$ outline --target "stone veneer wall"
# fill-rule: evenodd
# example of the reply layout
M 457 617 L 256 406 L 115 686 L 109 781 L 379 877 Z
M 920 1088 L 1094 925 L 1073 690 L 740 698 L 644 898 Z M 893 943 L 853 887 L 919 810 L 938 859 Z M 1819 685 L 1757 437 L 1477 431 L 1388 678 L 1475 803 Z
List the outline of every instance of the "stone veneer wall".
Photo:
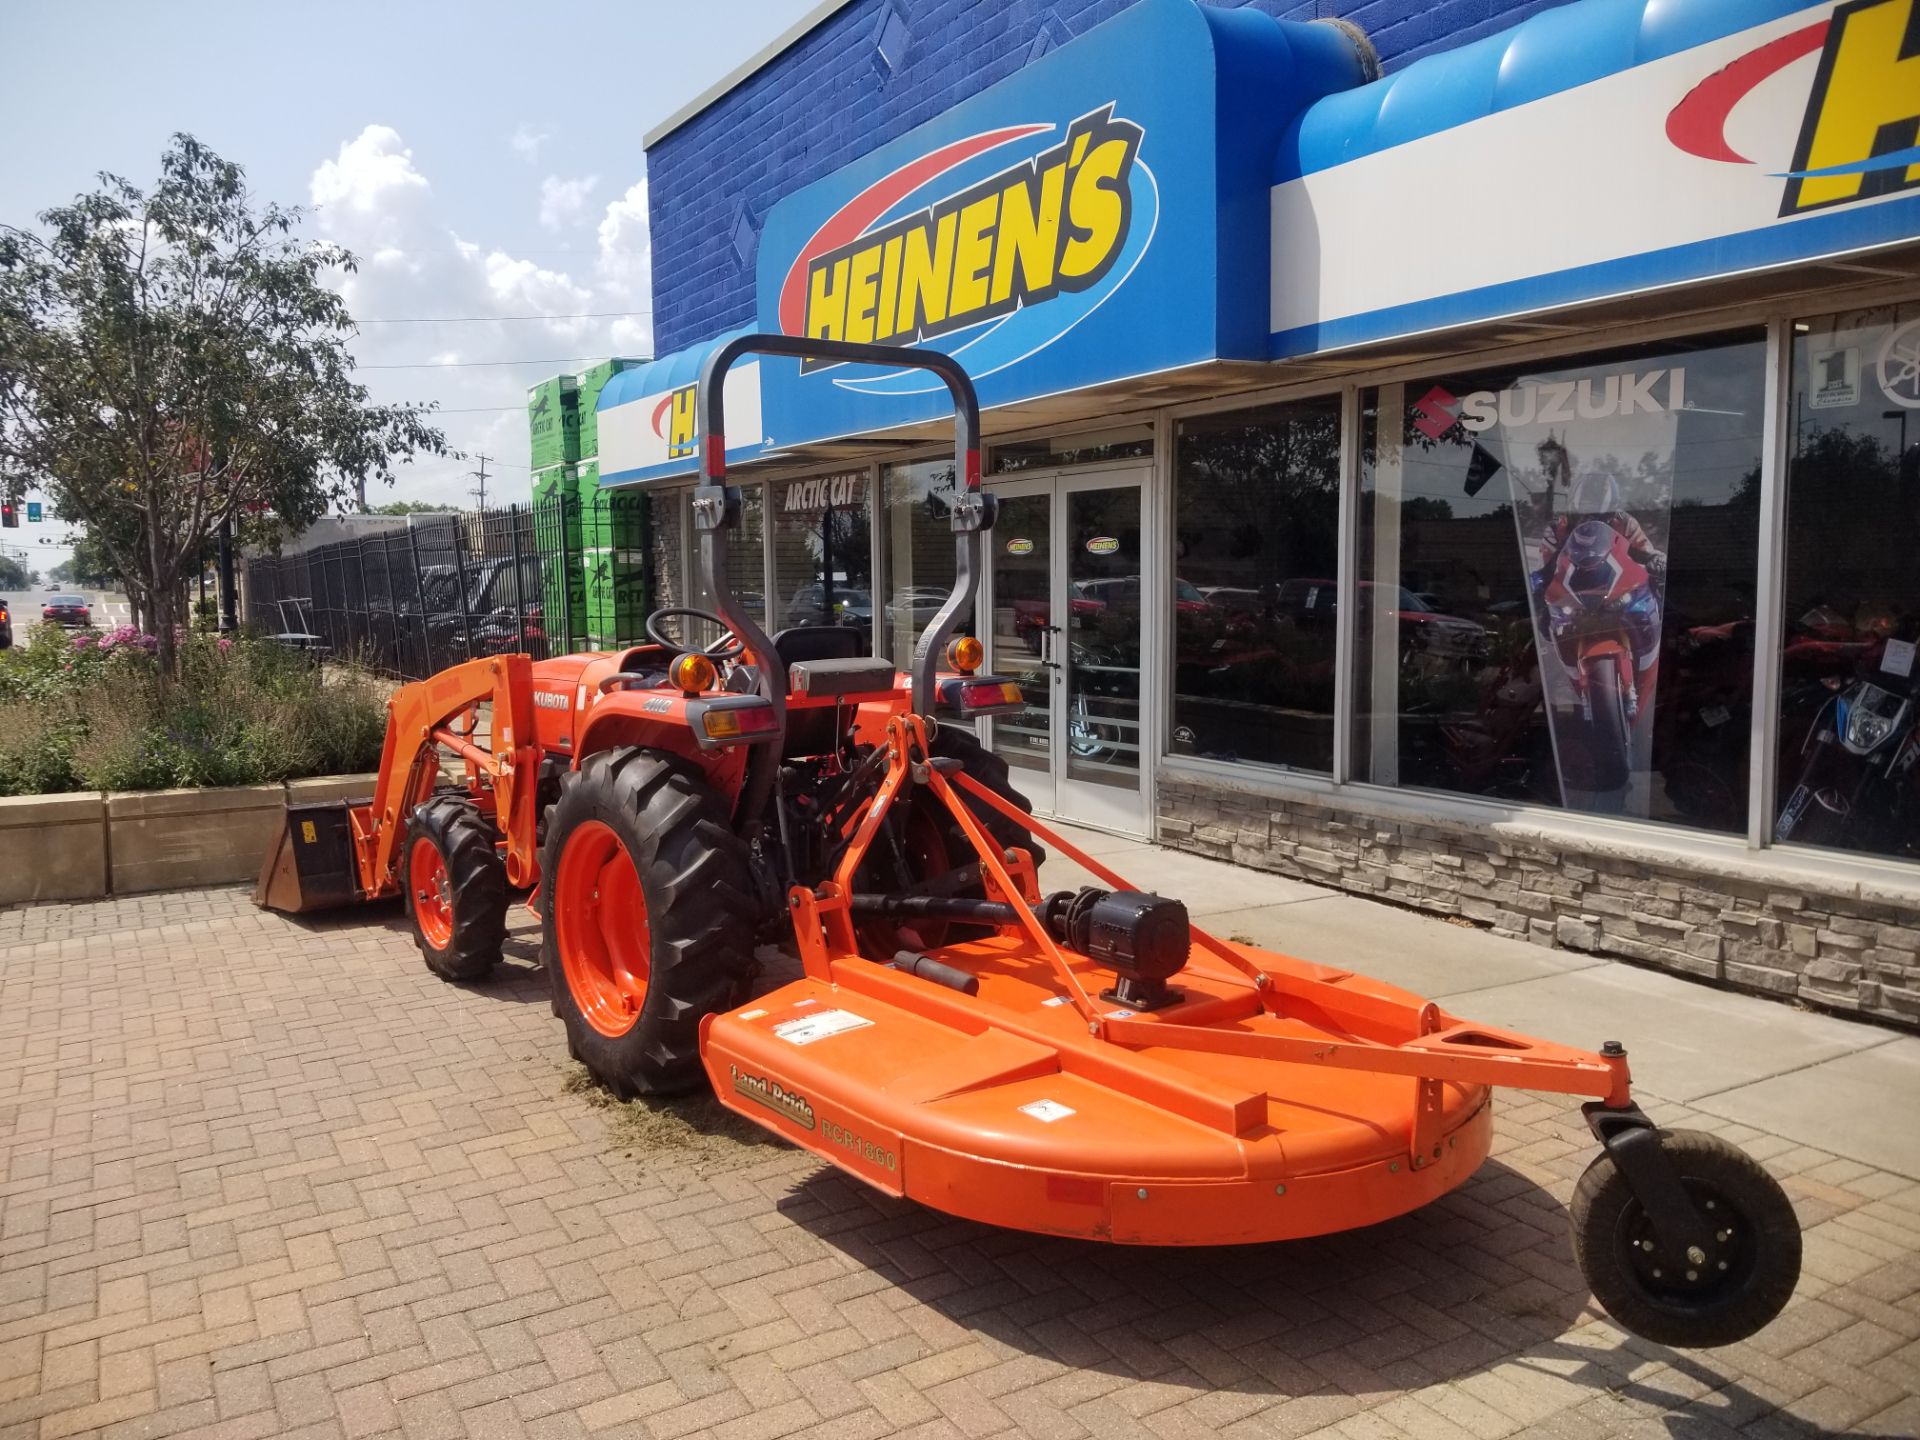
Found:
M 1501 934 L 1553 948 L 1616 956 L 1738 988 L 1874 1017 L 1910 1027 L 1920 1026 L 1920 876 L 1883 882 L 1839 878 L 1771 856 L 1721 860 L 1659 855 L 1632 843 L 1573 839 L 1520 821 L 1473 826 L 1450 817 L 1370 804 L 1365 799 L 1275 796 L 1184 773 L 1162 772 L 1158 789 L 1159 843 L 1442 915 L 1459 915 Z

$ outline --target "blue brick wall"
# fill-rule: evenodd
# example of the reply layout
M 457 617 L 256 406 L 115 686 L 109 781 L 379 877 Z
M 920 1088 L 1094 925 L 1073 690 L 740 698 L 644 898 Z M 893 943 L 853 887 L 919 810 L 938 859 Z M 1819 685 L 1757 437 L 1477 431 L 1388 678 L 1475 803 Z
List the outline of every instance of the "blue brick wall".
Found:
M 735 242 L 743 212 L 756 228 L 779 196 L 824 176 L 1016 71 L 1050 43 L 1061 43 L 1117 13 L 1129 0 L 857 0 L 833 15 L 746 81 L 656 144 L 648 154 L 656 354 L 666 354 L 752 320 L 754 308 L 753 260 Z M 1457 46 L 1513 25 L 1559 0 L 1251 0 L 1262 11 L 1292 19 L 1344 17 L 1366 29 L 1389 72 L 1429 53 Z M 875 61 L 876 42 L 889 12 L 904 21 L 908 44 L 891 74 Z

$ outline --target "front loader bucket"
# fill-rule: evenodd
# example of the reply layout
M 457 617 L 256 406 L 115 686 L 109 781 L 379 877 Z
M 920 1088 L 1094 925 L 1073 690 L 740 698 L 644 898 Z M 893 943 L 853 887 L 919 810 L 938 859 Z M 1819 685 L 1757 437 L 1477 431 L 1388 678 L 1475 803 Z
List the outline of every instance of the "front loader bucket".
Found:
M 253 895 L 255 905 L 287 913 L 305 913 L 357 903 L 363 896 L 358 876 L 351 820 L 352 801 L 288 806 L 263 864 Z

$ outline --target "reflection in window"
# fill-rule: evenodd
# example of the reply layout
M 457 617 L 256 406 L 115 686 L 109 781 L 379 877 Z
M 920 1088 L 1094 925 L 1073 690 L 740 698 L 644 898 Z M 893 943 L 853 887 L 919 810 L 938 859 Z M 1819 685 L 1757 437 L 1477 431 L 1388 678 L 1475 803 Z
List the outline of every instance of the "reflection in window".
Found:
M 954 461 L 949 457 L 885 466 L 882 472 L 889 579 L 882 618 L 882 646 L 897 667 L 908 666 L 919 634 L 927 628 L 949 596 L 956 578 L 955 538 L 950 528 L 951 505 L 956 489 Z M 958 633 L 971 633 L 971 616 L 963 616 Z
M 1152 456 L 1153 452 L 1153 433 L 1151 425 L 1133 425 L 1105 431 L 1010 442 L 996 443 L 992 448 L 990 473 L 998 475 L 1028 469 L 1101 464 Z
M 855 470 L 777 482 L 770 486 L 774 515 L 774 589 L 772 599 L 772 629 L 834 625 L 871 632 L 875 618 L 871 582 L 872 529 L 866 472 Z
M 1920 639 L 1920 303 L 1818 318 L 1795 326 L 1789 456 L 1775 839 L 1920 860 L 1920 738 L 1915 737 L 1920 681 L 1914 646 Z
M 764 487 L 756 484 L 743 485 L 740 523 L 729 537 L 727 579 L 735 601 L 758 624 L 766 624 L 764 585 Z M 689 603 L 698 608 L 713 608 L 713 598 L 701 581 L 700 532 L 691 522 L 691 492 L 686 492 L 688 508 L 682 521 L 687 533 L 688 592 L 695 597 Z M 703 644 L 712 644 L 720 635 L 709 626 L 697 626 L 696 640 Z M 680 633 L 679 626 L 672 626 L 669 633 Z
M 1334 616 L 1339 484 L 1339 401 L 1332 397 L 1183 420 L 1176 439 L 1173 752 L 1325 772 L 1331 769 L 1334 690 Z
M 1509 370 L 1390 385 L 1369 394 L 1363 432 L 1355 755 L 1359 778 L 1740 831 L 1746 818 L 1763 386 L 1763 341 L 1723 336 Z

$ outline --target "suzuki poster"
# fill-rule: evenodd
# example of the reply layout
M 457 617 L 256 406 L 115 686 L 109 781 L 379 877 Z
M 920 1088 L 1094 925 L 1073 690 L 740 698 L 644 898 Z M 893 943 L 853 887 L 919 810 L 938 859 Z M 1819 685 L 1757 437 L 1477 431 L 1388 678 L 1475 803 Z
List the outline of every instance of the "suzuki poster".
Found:
M 1382 701 L 1391 686 L 1397 734 L 1372 746 L 1372 778 L 1411 783 L 1558 805 L 1587 814 L 1678 820 L 1722 831 L 1744 825 L 1758 519 L 1761 353 L 1756 337 L 1742 335 L 1406 385 L 1400 453 L 1374 465 L 1375 489 L 1399 499 L 1394 535 L 1374 526 L 1374 632 L 1399 631 L 1398 662 L 1390 672 L 1378 654 L 1372 680 Z
M 1526 576 L 1549 729 L 1567 808 L 1644 817 L 1651 813 L 1652 718 L 1659 675 L 1670 527 L 1676 410 L 1684 407 L 1685 369 L 1678 366 L 1570 379 L 1524 382 L 1497 395 L 1469 395 L 1462 405 L 1463 425 L 1482 424 L 1508 459 L 1504 467 L 1522 569 Z

